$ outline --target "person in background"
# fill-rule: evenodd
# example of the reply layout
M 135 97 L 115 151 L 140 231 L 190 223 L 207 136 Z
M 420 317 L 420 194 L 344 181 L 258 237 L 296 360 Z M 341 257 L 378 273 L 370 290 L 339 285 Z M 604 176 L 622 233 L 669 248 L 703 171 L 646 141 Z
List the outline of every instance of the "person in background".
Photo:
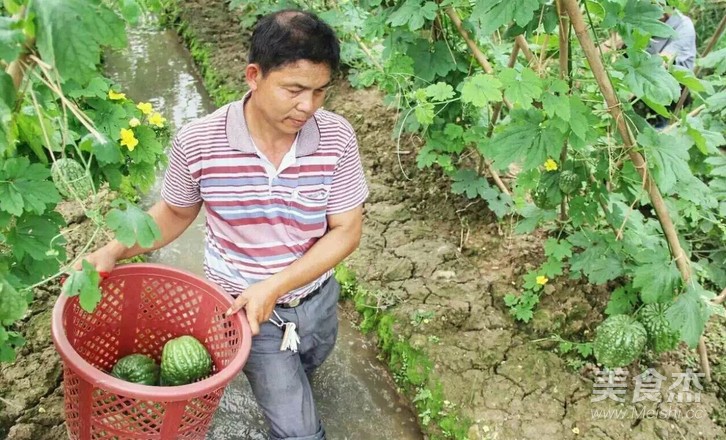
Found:
M 675 30 L 672 37 L 652 37 L 646 49 L 647 52 L 653 55 L 659 55 L 664 58 L 664 67 L 672 63 L 677 66 L 681 66 L 690 70 L 694 69 L 697 52 L 695 28 L 691 19 L 675 9 L 672 13 L 664 13 L 660 20 Z M 663 129 L 668 125 L 669 119 L 659 114 L 655 114 L 643 104 L 639 102 L 635 107 L 636 112 L 644 116 L 649 123 L 656 129 Z M 608 40 L 600 45 L 601 52 L 606 53 L 612 50 L 623 48 L 623 40 L 616 34 L 612 41 Z M 666 107 L 672 112 L 677 105 L 677 100 Z M 690 94 L 683 105 L 688 105 L 691 101 Z
M 696 40 L 696 34 L 692 19 L 675 10 L 674 13 L 667 13 L 663 14 L 661 21 L 674 29 L 675 35 L 669 38 L 659 37 L 652 37 L 646 50 L 651 54 L 659 54 L 669 60 L 673 60 L 674 64 L 692 70 L 694 69 L 695 61 L 697 55 Z
M 245 78 L 250 90 L 243 98 L 181 128 L 174 138 L 160 199 L 149 212 L 161 229 L 162 238 L 150 248 L 127 247 L 114 240 L 84 258 L 101 271 L 111 271 L 117 261 L 157 249 L 173 241 L 193 222 L 203 205 L 206 213 L 205 275 L 236 299 L 227 316 L 244 309 L 253 334 L 251 352 L 244 369 L 255 397 L 267 421 L 271 439 L 320 440 L 327 437 L 314 402 L 308 376 L 330 355 L 338 335 L 337 303 L 341 289 L 333 275 L 333 268 L 358 247 L 362 232 L 363 204 L 369 193 L 360 158 L 355 132 L 349 122 L 339 115 L 321 109 L 327 89 L 340 62 L 339 42 L 332 29 L 312 13 L 286 9 L 261 18 L 253 31 Z

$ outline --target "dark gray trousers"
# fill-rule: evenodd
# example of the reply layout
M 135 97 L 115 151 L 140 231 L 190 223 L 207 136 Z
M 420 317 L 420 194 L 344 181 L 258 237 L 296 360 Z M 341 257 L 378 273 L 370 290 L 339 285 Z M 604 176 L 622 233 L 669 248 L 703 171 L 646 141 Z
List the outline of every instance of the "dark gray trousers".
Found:
M 271 440 L 325 440 L 325 432 L 314 402 L 308 375 L 324 361 L 332 351 L 337 337 L 338 327 L 337 305 L 340 293 L 340 286 L 332 275 L 321 287 L 318 294 L 294 308 L 275 307 L 275 311 L 286 322 L 295 322 L 300 340 L 297 354 L 289 350 L 279 351 L 284 331 L 268 321 L 262 324 L 258 335 L 253 337 L 250 355 L 244 369 L 256 399 L 269 425 Z

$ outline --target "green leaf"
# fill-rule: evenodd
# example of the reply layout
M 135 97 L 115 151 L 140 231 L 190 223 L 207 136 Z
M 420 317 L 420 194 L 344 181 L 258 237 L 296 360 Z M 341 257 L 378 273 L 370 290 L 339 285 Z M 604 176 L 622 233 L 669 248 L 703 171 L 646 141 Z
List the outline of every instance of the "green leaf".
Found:
M 43 215 L 47 208 L 54 205 L 60 201 L 60 196 L 53 183 L 47 179 L 51 176 L 49 169 L 38 163 L 31 164 L 26 157 L 12 158 L 0 163 L 0 209 L 17 216 L 21 215 L 25 211 Z
M 80 295 L 79 301 L 82 308 L 89 313 L 93 312 L 100 301 L 102 297 L 100 287 L 99 289 L 100 276 L 93 265 L 86 260 L 82 260 L 82 271 L 75 271 L 70 274 L 63 285 L 62 293 L 70 297 Z
M 543 107 L 547 115 L 551 118 L 557 116 L 566 121 L 570 121 L 570 106 L 569 97 L 566 95 L 556 95 L 552 93 L 546 93 L 541 96 Z
M 602 28 L 607 29 L 612 28 L 617 26 L 622 32 L 627 38 L 636 30 L 653 36 L 664 37 L 671 37 L 675 36 L 675 32 L 671 27 L 660 21 L 663 14 L 663 10 L 660 6 L 653 4 L 648 0 L 628 0 L 624 2 L 607 1 L 602 3 L 606 12 L 606 16 L 602 23 Z
M 558 157 L 564 141 L 565 135 L 548 121 L 544 121 L 544 115 L 540 110 L 532 109 L 527 111 L 515 109 L 510 114 L 513 121 L 502 128 L 501 131 L 495 133 L 484 154 L 490 158 L 497 169 L 505 169 L 510 163 L 522 161 L 524 171 L 540 166 L 550 157 Z
M 461 90 L 461 100 L 465 103 L 470 103 L 477 107 L 486 107 L 490 101 L 501 101 L 502 97 L 501 92 L 502 83 L 494 76 L 486 74 L 478 74 L 467 78 L 463 83 Z
M 717 93 L 707 98 L 705 102 L 707 107 L 712 111 L 715 112 L 722 110 L 726 107 L 726 90 Z
M 30 10 L 37 16 L 37 46 L 43 60 L 57 68 L 63 79 L 74 79 L 83 85 L 94 76 L 99 63 L 102 46 L 120 48 L 126 45 L 125 23 L 116 14 L 99 0 L 45 0 L 30 3 Z
M 470 199 L 475 198 L 483 194 L 485 190 L 490 188 L 490 186 L 486 179 L 478 174 L 475 170 L 469 169 L 459 169 L 452 177 L 453 182 L 452 187 L 452 191 L 456 194 L 465 194 Z
M 96 125 L 96 128 L 109 138 L 115 140 L 120 138 L 120 130 L 123 128 L 128 128 L 128 118 L 127 113 L 121 104 L 95 98 L 88 100 L 89 105 L 94 109 L 87 111 L 88 115 L 92 118 Z
M 84 97 L 87 98 L 95 98 L 106 99 L 111 83 L 109 80 L 101 76 L 94 76 L 85 87 L 80 87 L 76 81 L 67 81 L 64 85 L 63 89 L 68 96 L 76 99 Z
M 698 149 L 705 155 L 716 154 L 720 153 L 719 146 L 726 144 L 726 140 L 720 132 L 706 129 L 701 118 L 688 117 L 686 123 L 687 133 L 693 140 Z
M 624 74 L 622 81 L 629 91 L 639 98 L 646 97 L 658 104 L 667 105 L 679 98 L 681 91 L 679 84 L 663 67 L 663 62 L 659 55 L 650 55 L 640 52 L 629 51 L 627 57 L 622 58 L 615 63 L 614 67 Z
M 416 40 L 415 44 L 408 46 L 406 53 L 414 60 L 414 70 L 419 77 L 426 81 L 433 81 L 438 77 L 443 77 L 453 70 L 457 67 L 456 62 L 452 57 L 448 47 L 444 41 L 437 41 L 432 45 L 428 40 L 420 38 Z
M 676 288 L 680 281 L 680 274 L 674 262 L 664 255 L 647 251 L 648 261 L 641 261 L 635 268 L 633 272 L 633 287 L 640 290 L 640 295 L 642 302 L 646 304 L 669 301 L 673 296 Z
M 401 7 L 391 14 L 387 22 L 394 27 L 408 25 L 410 31 L 415 31 L 423 27 L 427 20 L 432 20 L 436 17 L 437 9 L 437 3 L 430 1 L 423 3 L 419 0 L 407 0 Z
M 714 69 L 714 73 L 717 75 L 721 75 L 726 72 L 726 47 L 721 49 L 710 53 L 705 57 L 697 59 L 697 64 L 703 67 L 708 68 Z
M 572 256 L 572 245 L 568 242 L 564 240 L 560 241 L 554 238 L 549 237 L 545 242 L 544 247 L 545 255 L 549 257 L 555 258 L 557 261 L 561 261 Z
M 706 88 L 702 82 L 695 75 L 690 69 L 680 66 L 675 65 L 671 67 L 671 73 L 674 78 L 681 84 L 688 88 L 692 92 L 702 92 L 706 91 Z
M 499 78 L 504 88 L 504 96 L 514 104 L 519 104 L 523 109 L 532 108 L 532 100 L 538 100 L 542 92 L 542 81 L 533 70 L 525 67 L 519 72 L 512 68 L 506 68 L 499 74 Z
M 121 152 L 121 147 L 118 142 L 112 141 L 104 135 L 102 135 L 104 139 L 101 141 L 92 134 L 88 134 L 83 137 L 79 145 L 82 151 L 88 151 L 93 153 L 100 166 L 111 164 L 120 164 L 124 161 L 124 157 Z
M 23 259 L 26 254 L 36 260 L 46 260 L 54 257 L 53 255 L 49 255 L 49 251 L 63 245 L 65 241 L 60 233 L 60 227 L 63 222 L 62 218 L 58 215 L 50 215 L 50 212 L 43 216 L 28 215 L 24 215 L 18 219 L 15 227 L 8 232 L 7 239 L 7 243 L 12 247 L 12 251 L 18 260 Z
M 543 274 L 549 278 L 553 278 L 563 274 L 563 263 L 554 259 L 548 259 L 540 268 L 540 273 Z
M 25 296 L 22 292 L 18 292 L 4 277 L 0 277 L 0 325 L 9 325 L 23 317 L 27 311 L 28 303 Z
M 0 60 L 3 60 L 9 64 L 18 57 L 22 49 L 22 45 L 25 40 L 21 27 L 23 23 L 18 20 L 8 17 L 4 17 L 0 16 Z
M 447 139 L 453 141 L 457 141 L 461 139 L 464 133 L 464 128 L 457 124 L 451 123 L 447 123 L 445 127 L 443 132 Z
M 647 128 L 638 135 L 637 142 L 643 148 L 643 152 L 649 167 L 652 171 L 655 181 L 663 194 L 670 194 L 677 190 L 676 185 L 680 181 L 688 181 L 694 178 L 688 166 L 690 141 L 686 136 L 660 133 L 651 128 Z
M 690 348 L 695 348 L 705 328 L 706 323 L 713 312 L 714 314 L 714 308 L 708 303 L 715 295 L 714 293 L 706 290 L 698 283 L 692 282 L 687 286 L 686 292 L 678 296 L 675 301 L 666 311 L 666 318 L 670 323 L 672 328 L 680 330 L 681 335 L 681 339 L 688 344 Z
M 608 315 L 630 314 L 634 309 L 634 307 L 638 300 L 637 293 L 628 286 L 624 287 L 620 286 L 613 291 L 606 307 L 605 312 Z
M 16 91 L 11 76 L 3 70 L 0 70 L 0 115 L 7 111 L 8 118 L 12 108 L 14 108 L 16 99 Z
M 624 270 L 621 258 L 622 256 L 622 246 L 616 241 L 614 236 L 605 232 L 589 233 L 579 232 L 569 236 L 567 240 L 574 246 L 582 248 L 582 252 L 573 255 L 570 260 L 570 269 L 573 274 L 580 272 L 587 276 L 589 281 L 594 284 L 603 284 L 624 274 Z
M 414 110 L 414 114 L 416 119 L 420 124 L 424 125 L 428 125 L 432 124 L 435 116 L 434 111 L 434 105 L 431 103 L 425 102 L 416 106 Z
M 151 128 L 144 126 L 140 126 L 135 129 L 135 133 L 139 143 L 133 151 L 129 151 L 129 156 L 136 162 L 144 162 L 150 164 L 156 164 L 158 156 L 162 155 L 164 151 L 162 145 L 157 141 L 155 132 Z
M 123 199 L 116 199 L 112 204 L 113 208 L 106 216 L 107 226 L 115 232 L 117 240 L 127 246 L 131 246 L 137 243 L 144 248 L 150 248 L 161 236 L 159 228 L 150 215 L 143 211 L 133 204 Z
M 452 86 L 444 82 L 439 82 L 429 86 L 425 89 L 426 95 L 431 98 L 435 101 L 444 101 L 448 100 L 454 96 L 454 90 Z
M 519 211 L 519 213 L 522 217 L 515 228 L 515 234 L 524 234 L 531 233 L 536 228 L 538 224 L 554 220 L 557 216 L 557 212 L 553 210 L 544 210 L 537 207 L 533 204 L 528 204 Z
M 486 35 L 492 33 L 500 27 L 513 21 L 519 25 L 524 26 L 532 20 L 534 12 L 540 8 L 540 4 L 538 0 L 494 0 L 490 1 L 477 1 L 472 11 L 471 20 L 479 22 L 481 27 L 480 34 Z

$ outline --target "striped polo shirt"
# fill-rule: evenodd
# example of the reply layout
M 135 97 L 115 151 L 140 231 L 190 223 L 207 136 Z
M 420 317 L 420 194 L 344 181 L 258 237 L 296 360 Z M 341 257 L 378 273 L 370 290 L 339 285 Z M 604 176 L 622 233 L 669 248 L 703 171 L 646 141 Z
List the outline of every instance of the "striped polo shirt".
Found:
M 282 270 L 299 258 L 327 231 L 326 215 L 342 213 L 363 204 L 369 193 L 362 168 L 356 136 L 352 127 L 342 116 L 320 109 L 301 128 L 291 149 L 278 170 L 261 154 L 252 141 L 245 122 L 243 105 L 244 100 L 232 102 L 205 117 L 183 126 L 174 138 L 161 193 L 163 199 L 173 206 L 186 207 L 202 201 L 206 212 L 205 275 L 235 297 L 251 284 L 261 281 Z M 314 281 L 290 292 L 278 299 L 278 303 L 285 303 L 305 296 L 317 288 L 333 273 L 331 269 Z

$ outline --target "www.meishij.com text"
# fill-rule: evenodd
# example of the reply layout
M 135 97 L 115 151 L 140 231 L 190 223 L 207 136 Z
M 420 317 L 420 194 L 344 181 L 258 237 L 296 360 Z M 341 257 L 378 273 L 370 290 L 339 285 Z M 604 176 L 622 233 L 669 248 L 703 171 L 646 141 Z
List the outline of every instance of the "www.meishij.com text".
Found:
M 702 419 L 708 417 L 708 413 L 705 409 L 693 408 L 688 409 L 675 407 L 664 409 L 659 409 L 630 406 L 626 408 L 595 409 L 591 409 L 591 413 L 592 419 L 616 419 L 620 420 L 631 419 L 663 419 L 686 420 Z

